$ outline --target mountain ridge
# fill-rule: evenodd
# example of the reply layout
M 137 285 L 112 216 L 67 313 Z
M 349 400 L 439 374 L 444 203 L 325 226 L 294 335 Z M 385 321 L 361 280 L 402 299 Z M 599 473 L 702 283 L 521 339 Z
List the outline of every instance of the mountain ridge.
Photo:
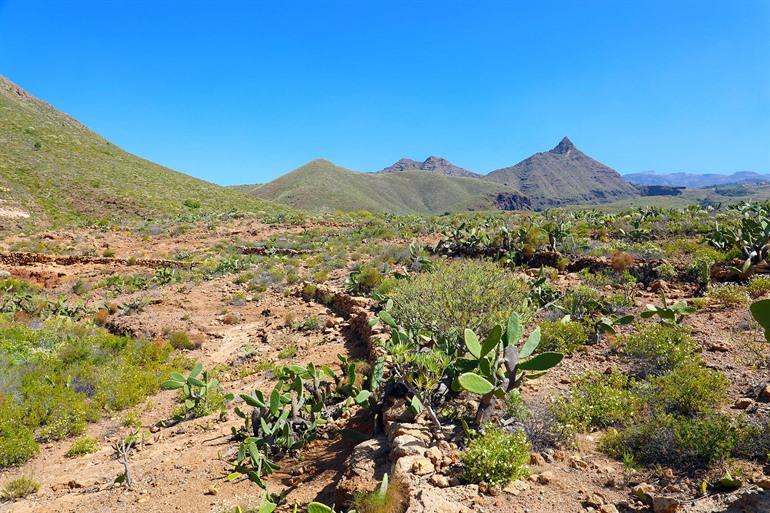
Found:
M 439 173 L 428 173 L 423 170 L 393 171 L 382 173 L 362 173 L 341 167 L 325 159 L 315 159 L 270 182 L 257 186 L 239 186 L 240 189 L 264 199 L 314 211 L 357 210 L 400 213 L 440 213 L 456 211 L 529 208 L 528 202 L 518 191 L 506 186 L 474 178 L 446 176 Z
M 389 166 L 375 173 L 405 172 L 406 171 L 428 171 L 444 175 L 445 176 L 475 178 L 482 178 L 483 176 L 456 165 L 442 157 L 431 155 L 421 163 L 409 158 L 402 158 L 390 166 Z

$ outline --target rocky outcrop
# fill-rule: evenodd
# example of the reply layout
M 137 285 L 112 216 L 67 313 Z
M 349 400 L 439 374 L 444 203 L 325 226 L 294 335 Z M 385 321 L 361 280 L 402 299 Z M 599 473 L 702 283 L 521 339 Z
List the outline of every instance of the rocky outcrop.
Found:
M 481 178 L 481 175 L 460 167 L 441 157 L 435 156 L 429 156 L 425 161 L 420 162 L 407 158 L 402 158 L 392 165 L 383 169 L 378 173 L 386 173 L 412 171 L 428 171 L 452 177 Z
M 508 211 L 523 210 L 528 210 L 531 206 L 530 200 L 525 196 L 521 194 L 513 192 L 500 192 L 494 197 L 494 202 L 499 209 Z

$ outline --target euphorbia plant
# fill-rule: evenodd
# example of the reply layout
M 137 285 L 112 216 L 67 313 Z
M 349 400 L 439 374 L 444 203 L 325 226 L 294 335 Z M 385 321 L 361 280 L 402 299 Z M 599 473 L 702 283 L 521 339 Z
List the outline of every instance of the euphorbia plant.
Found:
M 563 358 L 563 354 L 556 352 L 545 352 L 532 356 L 540 342 L 540 328 L 536 328 L 521 347 L 516 347 L 523 334 L 523 327 L 518 314 L 514 312 L 510 317 L 504 331 L 502 326 L 498 325 L 493 328 L 482 343 L 472 330 L 465 329 L 464 338 L 467 354 L 457 361 L 457 368 L 462 372 L 457 379 L 457 384 L 467 391 L 481 396 L 475 420 L 478 425 L 482 425 L 490 419 L 495 409 L 497 400 L 504 398 L 507 393 L 519 387 L 527 379 L 535 379 L 559 363 Z

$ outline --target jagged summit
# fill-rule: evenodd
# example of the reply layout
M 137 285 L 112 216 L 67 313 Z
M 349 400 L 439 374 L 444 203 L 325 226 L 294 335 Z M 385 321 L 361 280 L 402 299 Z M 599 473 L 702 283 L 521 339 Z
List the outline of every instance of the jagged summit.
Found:
M 420 170 L 423 171 L 428 171 L 441 174 L 446 176 L 474 178 L 478 178 L 481 176 L 464 168 L 455 165 L 443 157 L 432 155 L 425 159 L 422 163 L 409 158 L 402 158 L 392 165 L 382 169 L 379 173 L 399 172 Z
M 576 149 L 575 145 L 572 142 L 566 135 L 559 143 L 558 145 L 553 148 L 550 152 L 558 154 L 569 154 L 571 151 Z
M 628 183 L 613 169 L 593 159 L 578 149 L 568 137 L 564 137 L 552 150 L 538 153 L 512 166 L 496 170 L 487 175 L 486 179 L 498 182 L 515 188 L 529 197 L 534 208 L 544 208 L 570 204 L 593 203 L 602 203 L 637 196 L 639 192 Z

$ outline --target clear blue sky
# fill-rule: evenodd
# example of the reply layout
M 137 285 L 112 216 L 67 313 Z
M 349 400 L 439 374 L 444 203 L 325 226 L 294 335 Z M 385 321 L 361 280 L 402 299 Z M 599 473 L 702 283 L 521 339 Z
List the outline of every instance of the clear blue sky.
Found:
M 770 0 L 698 0 L 434 1 L 317 0 L 309 1 L 79 0 L 0 0 L 0 72 L 127 150 L 179 170 L 222 184 L 263 182 L 319 156 L 356 170 L 376 170 L 403 156 L 423 159 L 430 154 L 442 155 L 461 166 L 483 172 L 508 165 L 553 146 L 568 134 L 579 148 L 623 173 L 644 170 L 705 172 L 770 171 Z

